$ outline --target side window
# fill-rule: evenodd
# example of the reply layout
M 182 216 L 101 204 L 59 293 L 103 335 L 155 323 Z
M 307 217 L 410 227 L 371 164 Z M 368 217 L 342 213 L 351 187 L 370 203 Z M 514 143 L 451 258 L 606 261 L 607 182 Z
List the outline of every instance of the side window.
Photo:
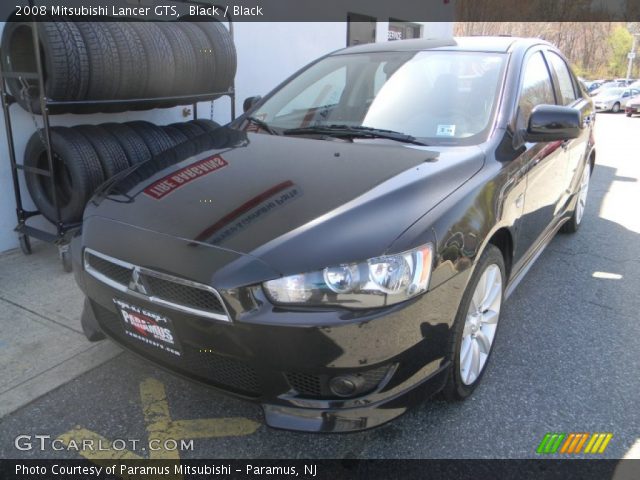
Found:
M 547 56 L 557 77 L 560 89 L 560 103 L 563 105 L 569 105 L 575 101 L 576 97 L 572 80 L 571 75 L 565 62 L 562 58 L 553 52 L 548 52 Z
M 518 115 L 517 124 L 518 128 L 527 128 L 529 117 L 534 107 L 541 104 L 555 104 L 555 99 L 552 85 L 546 63 L 541 52 L 537 52 L 529 58 L 523 72 L 523 79 L 518 106 Z

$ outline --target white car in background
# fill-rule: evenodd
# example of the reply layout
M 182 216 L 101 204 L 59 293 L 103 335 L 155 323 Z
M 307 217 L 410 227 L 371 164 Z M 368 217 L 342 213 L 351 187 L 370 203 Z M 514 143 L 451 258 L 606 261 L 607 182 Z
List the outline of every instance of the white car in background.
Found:
M 614 113 L 618 113 L 625 108 L 628 101 L 632 98 L 640 94 L 640 89 L 636 88 L 613 87 L 600 91 L 593 99 L 595 106 L 597 112 L 610 111 Z

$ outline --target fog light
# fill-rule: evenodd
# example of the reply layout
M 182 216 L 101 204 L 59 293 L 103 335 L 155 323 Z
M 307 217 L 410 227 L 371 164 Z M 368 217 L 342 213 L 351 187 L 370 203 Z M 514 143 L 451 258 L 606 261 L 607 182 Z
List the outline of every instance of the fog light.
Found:
M 348 375 L 343 375 L 331 379 L 329 383 L 329 388 L 334 395 L 341 397 L 348 397 L 353 396 L 360 392 L 364 384 L 364 380 L 362 376 Z

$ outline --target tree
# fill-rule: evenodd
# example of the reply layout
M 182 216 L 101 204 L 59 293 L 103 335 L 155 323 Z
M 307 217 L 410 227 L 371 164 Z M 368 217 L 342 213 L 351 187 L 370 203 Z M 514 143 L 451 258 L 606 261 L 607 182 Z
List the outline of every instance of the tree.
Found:
M 454 33 L 459 36 L 470 35 L 510 35 L 524 37 L 535 37 L 543 39 L 557 46 L 568 59 L 577 73 L 586 78 L 608 78 L 624 76 L 626 72 L 626 56 L 630 49 L 632 37 L 625 27 L 625 23 L 617 22 L 577 22 L 456 22 L 454 26 Z M 568 8 L 566 2 L 562 8 Z M 581 4 L 576 0 L 576 5 Z
M 625 27 L 619 26 L 613 30 L 608 39 L 608 43 L 611 49 L 611 53 L 609 59 L 609 71 L 615 76 L 622 77 L 626 75 L 627 66 L 628 62 L 627 55 L 631 50 L 633 42 L 633 37 Z

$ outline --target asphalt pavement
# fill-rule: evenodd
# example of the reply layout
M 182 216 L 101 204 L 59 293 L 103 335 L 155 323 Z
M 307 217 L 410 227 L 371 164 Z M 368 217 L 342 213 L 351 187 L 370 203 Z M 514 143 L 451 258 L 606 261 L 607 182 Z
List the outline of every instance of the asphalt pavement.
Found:
M 627 118 L 622 114 L 598 114 L 596 124 L 598 155 L 584 222 L 577 235 L 557 235 L 504 307 L 492 359 L 480 387 L 468 401 L 452 404 L 433 399 L 386 425 L 363 433 L 321 435 L 279 431 L 264 426 L 260 406 L 228 397 L 159 370 L 124 352 L 0 419 L 0 458 L 79 458 L 80 452 L 72 450 L 53 451 L 48 443 L 42 451 L 37 441 L 30 450 L 17 450 L 15 440 L 18 435 L 47 435 L 69 447 L 74 439 L 102 439 L 112 449 L 100 455 L 124 455 L 157 458 L 500 458 L 535 458 L 538 445 L 547 432 L 608 432 L 614 435 L 600 458 L 640 457 L 640 357 L 639 353 L 640 321 L 640 118 Z M 191 447 L 176 450 L 172 444 L 151 452 L 146 441 L 154 436 L 164 439 L 172 437 L 195 438 Z M 128 441 L 133 438 L 141 441 L 135 446 Z

